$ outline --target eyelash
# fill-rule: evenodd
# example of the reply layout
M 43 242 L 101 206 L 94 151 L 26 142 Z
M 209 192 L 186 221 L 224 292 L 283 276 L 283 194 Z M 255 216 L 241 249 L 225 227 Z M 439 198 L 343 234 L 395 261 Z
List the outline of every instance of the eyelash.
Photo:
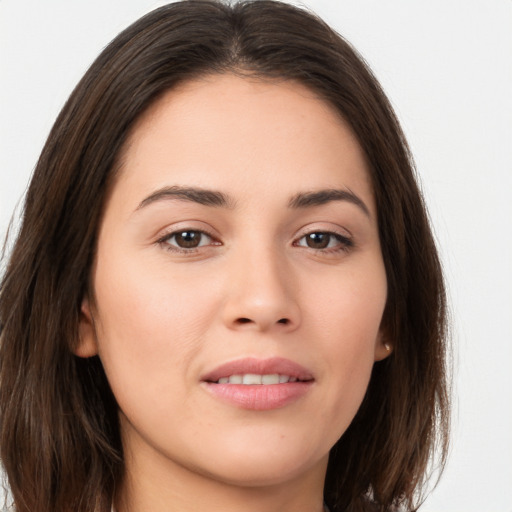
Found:
M 308 248 L 320 253 L 329 253 L 348 252 L 354 248 L 354 241 L 350 238 L 335 232 L 318 230 L 319 231 L 313 231 L 303 234 L 294 244 L 295 246 L 300 247 Z M 329 237 L 328 242 L 328 246 L 334 238 L 338 243 L 335 247 L 316 248 L 305 245 L 300 244 L 299 242 L 307 237 L 311 237 L 314 235 L 316 236 L 321 235 L 326 235 Z
M 166 234 L 157 241 L 157 243 L 163 246 L 165 250 L 172 252 L 178 253 L 189 254 L 197 252 L 199 248 L 203 247 L 206 245 L 221 245 L 221 243 L 217 241 L 213 235 L 204 230 L 194 229 L 189 229 L 185 228 L 171 232 Z M 209 238 L 212 241 L 209 244 L 199 245 L 196 247 L 184 248 L 186 247 L 180 247 L 176 245 L 171 245 L 170 241 L 177 236 L 185 234 L 186 233 L 200 235 L 201 238 L 205 236 Z
M 165 250 L 176 253 L 189 254 L 196 253 L 202 247 L 213 245 L 217 246 L 222 245 L 213 235 L 204 230 L 194 229 L 180 229 L 167 234 L 157 240 L 158 244 L 164 246 Z M 341 252 L 348 252 L 355 247 L 352 239 L 335 232 L 318 230 L 306 233 L 293 242 L 294 247 L 301 247 L 312 250 L 319 253 L 330 254 Z M 201 244 L 201 239 L 198 246 L 188 248 L 170 244 L 170 241 L 177 236 L 187 234 L 199 235 L 201 238 L 205 236 L 209 238 L 210 242 L 205 244 Z M 327 245 L 330 245 L 333 238 L 338 242 L 337 246 L 333 247 L 316 248 L 301 244 L 300 241 L 314 235 L 326 235 L 329 237 Z

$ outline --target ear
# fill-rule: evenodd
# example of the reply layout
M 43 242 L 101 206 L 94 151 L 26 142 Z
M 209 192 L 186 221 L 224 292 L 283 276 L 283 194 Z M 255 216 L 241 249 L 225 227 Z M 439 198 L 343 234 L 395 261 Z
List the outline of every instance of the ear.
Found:
M 84 358 L 88 358 L 98 354 L 98 348 L 96 332 L 93 316 L 92 315 L 90 303 L 88 298 L 84 298 L 81 305 L 79 329 L 79 341 L 74 351 L 75 355 Z
M 381 329 L 378 336 L 375 347 L 374 357 L 374 361 L 380 361 L 388 357 L 393 351 L 393 347 L 392 343 L 388 339 L 388 338 Z

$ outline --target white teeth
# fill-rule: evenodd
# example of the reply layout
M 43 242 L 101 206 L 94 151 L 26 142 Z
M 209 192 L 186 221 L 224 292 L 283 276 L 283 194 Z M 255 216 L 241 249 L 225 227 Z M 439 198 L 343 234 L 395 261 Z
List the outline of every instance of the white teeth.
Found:
M 263 375 L 261 381 L 262 379 L 262 384 L 278 384 L 279 382 L 279 375 L 277 374 L 272 374 L 270 375 Z
M 246 374 L 242 375 L 238 374 L 239 375 L 232 375 L 228 377 L 223 377 L 218 380 L 218 384 L 233 384 L 256 385 L 272 385 L 298 381 L 297 377 L 291 377 L 287 375 L 271 374 L 260 375 L 258 374 Z
M 243 375 L 243 382 L 241 382 L 245 385 L 255 385 L 262 384 L 262 377 L 261 375 L 253 374 L 247 374 Z

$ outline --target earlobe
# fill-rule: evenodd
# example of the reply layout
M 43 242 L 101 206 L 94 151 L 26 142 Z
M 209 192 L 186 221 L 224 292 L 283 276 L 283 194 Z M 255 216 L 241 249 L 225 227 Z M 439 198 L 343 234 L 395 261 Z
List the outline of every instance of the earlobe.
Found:
M 393 351 L 393 347 L 390 342 L 385 340 L 384 336 L 379 336 L 375 347 L 375 351 L 374 360 L 376 361 L 380 361 L 388 357 Z
M 88 358 L 97 355 L 98 351 L 96 331 L 90 305 L 88 298 L 84 298 L 81 305 L 79 329 L 79 338 L 78 343 L 74 351 L 75 355 L 84 358 Z

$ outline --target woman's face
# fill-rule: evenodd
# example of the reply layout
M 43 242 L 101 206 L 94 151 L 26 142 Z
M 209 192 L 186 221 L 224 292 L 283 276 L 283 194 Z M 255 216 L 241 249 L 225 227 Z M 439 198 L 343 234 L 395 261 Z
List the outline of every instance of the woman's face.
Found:
M 76 354 L 86 357 L 98 353 L 119 406 L 122 436 L 129 472 L 189 472 L 236 485 L 253 486 L 273 484 L 324 472 L 329 451 L 350 424 L 365 394 L 374 361 L 386 356 L 380 327 L 388 289 L 378 236 L 377 217 L 367 165 L 355 137 L 333 109 L 303 86 L 293 82 L 272 82 L 221 75 L 188 83 L 162 97 L 137 124 L 123 152 L 120 173 L 107 203 L 100 229 L 93 275 L 94 301 L 84 300 L 80 344 Z

